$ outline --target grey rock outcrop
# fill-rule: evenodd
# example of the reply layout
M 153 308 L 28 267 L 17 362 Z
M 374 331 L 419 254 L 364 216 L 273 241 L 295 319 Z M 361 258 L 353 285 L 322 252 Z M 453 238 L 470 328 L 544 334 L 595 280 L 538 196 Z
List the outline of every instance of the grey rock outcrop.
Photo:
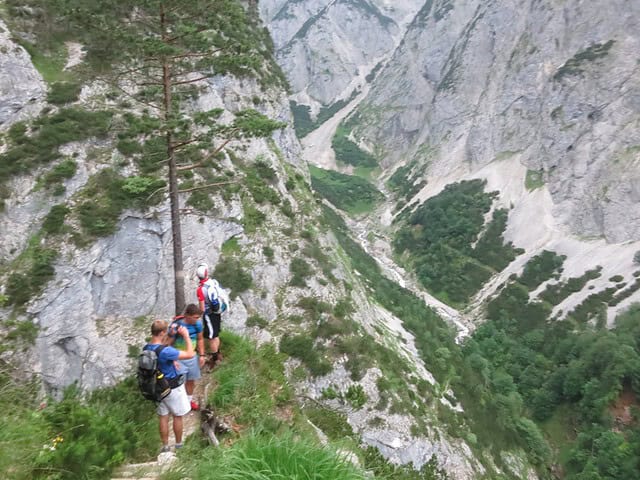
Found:
M 301 103 L 329 105 L 339 99 L 347 98 L 364 82 L 364 78 L 395 46 L 402 36 L 405 27 L 420 6 L 420 1 L 406 0 L 391 2 L 380 0 L 314 0 L 292 1 L 270 0 L 260 3 L 261 14 L 271 33 L 276 47 L 278 61 L 289 78 L 295 98 Z
M 32 63 L 29 55 L 24 48 L 12 41 L 9 30 L 4 22 L 0 19 L 0 126 L 5 128 L 12 123 L 29 117 L 37 113 L 42 107 L 42 101 L 46 93 L 46 86 L 41 76 Z
M 640 48 L 640 3 L 616 0 L 603 5 L 597 2 L 568 2 L 513 0 L 498 3 L 469 0 L 456 1 L 429 1 L 415 18 L 401 44 L 358 109 L 360 128 L 356 131 L 363 142 L 385 148 L 384 167 L 415 159 L 426 165 L 425 175 L 432 179 L 450 177 L 452 182 L 497 160 L 512 157 L 533 171 L 541 172 L 554 204 L 554 216 L 576 236 L 605 238 L 614 243 L 640 239 L 640 100 L 640 66 L 636 55 Z

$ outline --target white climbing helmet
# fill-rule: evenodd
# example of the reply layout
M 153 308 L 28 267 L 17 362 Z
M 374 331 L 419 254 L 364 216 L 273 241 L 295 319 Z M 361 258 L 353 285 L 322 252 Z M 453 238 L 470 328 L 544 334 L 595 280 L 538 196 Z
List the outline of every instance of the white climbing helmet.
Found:
M 208 277 L 208 266 L 206 263 L 201 263 L 197 268 L 196 270 L 196 274 L 199 279 L 207 279 Z

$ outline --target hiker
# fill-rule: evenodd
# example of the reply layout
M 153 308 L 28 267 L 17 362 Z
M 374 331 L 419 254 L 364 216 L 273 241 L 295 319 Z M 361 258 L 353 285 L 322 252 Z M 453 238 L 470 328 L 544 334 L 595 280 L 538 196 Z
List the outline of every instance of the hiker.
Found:
M 218 363 L 222 360 L 222 356 L 219 351 L 220 347 L 220 340 L 219 336 L 221 323 L 221 313 L 226 310 L 228 302 L 226 298 L 226 294 L 220 287 L 217 281 L 209 278 L 208 264 L 202 263 L 197 268 L 196 273 L 199 280 L 199 285 L 197 289 L 197 296 L 199 303 L 199 307 L 203 312 L 204 336 L 208 341 L 212 366 Z M 225 299 L 221 298 L 224 293 Z M 213 296 L 214 301 L 210 300 Z
M 176 334 L 177 328 L 183 326 L 188 330 L 192 345 L 195 345 L 197 353 L 193 358 L 179 360 L 181 367 L 181 372 L 186 374 L 185 388 L 189 402 L 192 410 L 199 410 L 199 406 L 197 402 L 193 400 L 193 394 L 196 380 L 200 379 L 201 375 L 201 369 L 205 363 L 205 350 L 203 332 L 203 326 L 201 320 L 203 312 L 196 304 L 189 304 L 185 309 L 183 315 L 175 317 L 169 328 L 169 335 L 175 348 L 181 351 L 186 351 L 186 343 L 183 338 Z
M 184 351 L 180 351 L 168 345 L 170 341 L 168 337 L 168 323 L 163 320 L 155 320 L 151 326 L 151 340 L 143 349 L 155 349 L 164 345 L 158 356 L 158 368 L 168 380 L 171 388 L 171 393 L 158 403 L 157 412 L 159 419 L 159 428 L 161 440 L 163 445 L 161 452 L 169 452 L 170 448 L 168 444 L 169 428 L 169 415 L 173 415 L 173 429 L 176 443 L 174 448 L 178 449 L 182 447 L 183 421 L 182 417 L 190 411 L 190 407 L 183 381 L 185 377 L 180 374 L 176 367 L 176 360 L 185 360 L 193 358 L 195 354 L 187 328 L 181 326 L 177 328 L 176 333 L 183 338 L 186 347 Z

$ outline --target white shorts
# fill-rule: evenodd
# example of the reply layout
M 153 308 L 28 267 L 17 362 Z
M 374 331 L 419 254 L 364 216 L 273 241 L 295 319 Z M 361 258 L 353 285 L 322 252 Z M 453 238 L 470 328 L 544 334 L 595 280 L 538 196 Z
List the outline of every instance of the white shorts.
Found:
M 188 399 L 184 383 L 178 387 L 172 390 L 170 394 L 159 403 L 157 409 L 157 414 L 161 416 L 167 415 L 170 413 L 174 416 L 182 416 L 187 414 L 191 409 L 190 403 Z

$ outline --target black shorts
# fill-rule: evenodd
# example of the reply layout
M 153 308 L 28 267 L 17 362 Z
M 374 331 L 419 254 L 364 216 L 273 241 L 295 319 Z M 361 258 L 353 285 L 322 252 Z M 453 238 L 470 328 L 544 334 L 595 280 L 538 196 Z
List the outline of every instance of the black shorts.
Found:
M 218 337 L 219 335 L 221 323 L 221 315 L 219 314 L 209 313 L 205 312 L 203 316 L 203 334 L 204 338 L 209 339 L 213 339 Z

